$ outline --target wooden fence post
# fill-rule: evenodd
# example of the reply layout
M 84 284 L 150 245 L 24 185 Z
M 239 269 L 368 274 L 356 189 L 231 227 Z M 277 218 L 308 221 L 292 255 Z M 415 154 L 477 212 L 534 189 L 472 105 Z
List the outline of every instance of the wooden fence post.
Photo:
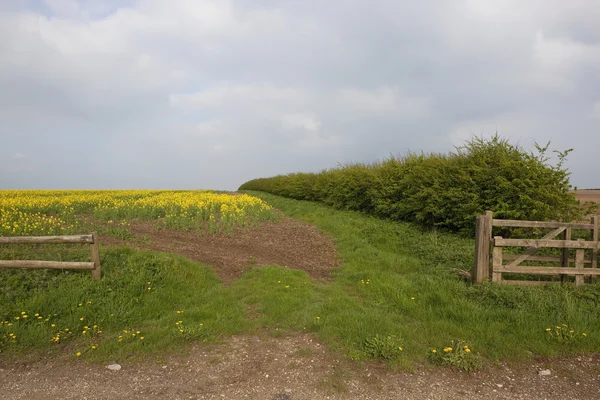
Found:
M 496 272 L 502 270 L 503 256 L 503 247 L 494 246 L 493 251 L 493 274 L 492 278 L 493 282 L 500 283 L 502 280 L 502 272 Z
M 577 248 L 576 251 L 575 266 L 577 274 L 575 279 L 576 281 L 576 286 L 579 286 L 584 284 L 584 265 L 585 249 L 581 248 Z M 578 239 L 579 243 L 583 241 L 583 239 Z
M 592 240 L 598 242 L 599 240 L 600 220 L 600 216 L 593 216 L 591 220 L 593 226 L 592 236 Z M 591 268 L 598 268 L 598 249 L 593 249 L 591 257 Z M 592 276 L 591 280 L 592 284 L 596 282 L 596 277 Z
M 561 262 L 561 266 L 564 268 L 569 268 L 570 266 L 570 261 L 569 263 L 570 255 L 570 249 L 566 248 L 563 248 L 562 253 Z M 562 238 L 565 240 L 571 240 L 572 230 L 572 228 L 566 228 Z M 567 276 L 561 273 L 560 278 L 561 282 L 564 282 L 566 280 Z
M 93 242 L 91 245 L 91 260 L 94 264 L 94 268 L 92 271 L 92 277 L 96 280 L 100 280 L 101 276 L 101 269 L 99 253 L 99 242 L 97 232 L 92 233 Z
M 481 283 L 486 280 L 490 280 L 490 246 L 492 234 L 492 221 L 493 215 L 491 211 L 486 211 L 485 215 L 477 217 L 476 224 L 475 255 L 475 262 L 474 275 L 473 279 L 474 283 Z

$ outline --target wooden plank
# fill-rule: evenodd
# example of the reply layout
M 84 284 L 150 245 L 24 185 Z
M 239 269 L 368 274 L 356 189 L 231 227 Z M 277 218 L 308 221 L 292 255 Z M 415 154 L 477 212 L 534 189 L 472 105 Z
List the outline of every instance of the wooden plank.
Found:
M 536 286 L 550 284 L 558 284 L 562 282 L 556 281 L 533 281 L 513 280 L 504 280 L 500 283 L 505 284 L 524 286 Z
M 0 237 L 0 244 L 43 244 L 62 243 L 66 244 L 85 243 L 93 243 L 93 238 L 91 234 L 89 235 L 83 235 L 61 236 L 42 236 L 34 237 L 36 236 L 24 237 Z
M 577 249 L 576 251 L 576 255 L 575 270 L 577 273 L 575 280 L 576 278 L 576 286 L 580 286 L 584 284 L 584 278 L 583 274 L 584 268 L 583 258 L 584 260 L 585 250 L 583 249 Z
M 490 263 L 489 252 L 490 242 L 488 228 L 487 224 L 488 222 L 485 216 L 478 216 L 476 222 L 476 229 L 475 250 L 474 257 L 475 255 L 474 283 L 480 283 L 488 279 L 489 279 L 489 267 Z
M 533 221 L 511 220 L 493 219 L 493 226 L 502 227 L 518 227 L 541 228 L 557 228 L 562 227 L 576 229 L 593 229 L 593 225 L 585 223 L 577 223 L 555 222 Z
M 67 269 L 90 270 L 94 269 L 94 262 L 65 262 L 49 261 L 27 260 L 0 260 L 0 268 L 17 268 L 38 269 L 42 268 L 57 269 Z
M 503 248 L 501 247 L 494 247 L 493 250 L 493 274 L 492 278 L 493 282 L 500 283 L 502 280 L 502 278 L 500 270 L 502 267 L 502 258 Z
M 528 257 L 527 261 L 534 261 L 547 262 L 562 263 L 563 261 L 562 257 L 556 256 L 534 256 L 536 255 Z M 520 256 L 517 254 L 509 254 L 503 253 L 503 260 L 511 261 L 516 259 Z M 588 258 L 584 259 L 584 264 L 591 264 L 592 260 Z M 575 263 L 575 258 L 569 258 L 568 263 Z M 567 264 L 567 268 L 568 266 L 570 264 Z
M 600 275 L 600 269 L 584 268 L 577 269 L 577 268 L 550 267 L 540 266 L 516 266 L 508 268 L 504 266 L 497 269 L 500 273 L 515 273 L 519 274 L 542 275 L 558 275 L 562 274 L 569 275 L 596 275 L 594 276 Z M 583 248 L 577 251 L 584 251 Z
M 599 241 L 600 221 L 600 217 L 598 216 L 593 216 L 591 221 L 593 226 L 594 226 L 592 233 L 592 240 L 597 242 Z M 597 249 L 592 251 L 591 260 L 592 258 L 592 263 L 591 267 L 594 268 L 598 268 L 598 251 Z M 592 283 L 596 283 L 596 278 L 592 276 Z
M 532 247 L 527 249 L 524 253 L 509 264 L 508 266 L 518 266 L 521 262 L 526 260 L 530 256 L 535 254 L 539 249 Z M 543 240 L 548 240 L 552 239 L 567 229 L 564 227 L 560 227 L 555 229 L 540 239 Z
M 571 248 L 576 249 L 580 248 L 585 249 L 598 249 L 600 246 L 600 242 L 565 240 L 552 240 L 530 239 L 505 239 L 501 237 L 494 237 L 494 246 L 502 247 L 511 246 L 527 247 L 544 248 L 548 247 L 555 248 Z
M 570 249 L 566 248 L 565 247 L 562 251 L 562 267 L 566 268 L 570 267 Z M 567 228 L 564 235 L 563 239 L 566 240 L 571 240 L 572 236 L 572 230 L 571 228 Z M 561 275 L 561 280 L 563 283 L 566 279 L 566 275 Z
M 94 265 L 92 272 L 92 277 L 96 280 L 100 280 L 101 276 L 101 270 L 99 252 L 99 242 L 97 233 L 93 231 L 92 236 L 94 242 L 91 246 L 91 260 Z

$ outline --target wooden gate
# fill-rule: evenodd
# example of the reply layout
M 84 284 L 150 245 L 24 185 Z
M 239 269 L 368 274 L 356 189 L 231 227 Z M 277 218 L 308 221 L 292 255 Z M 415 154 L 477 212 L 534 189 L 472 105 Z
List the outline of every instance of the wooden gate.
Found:
M 477 218 L 474 283 L 480 283 L 490 278 L 490 246 L 492 250 L 491 276 L 494 282 L 527 285 L 551 283 L 553 281 L 504 280 L 502 274 L 542 275 L 560 276 L 560 283 L 568 280 L 567 276 L 575 276 L 575 285 L 583 285 L 586 277 L 591 277 L 590 282 L 594 282 L 600 274 L 598 267 L 598 252 L 600 248 L 599 235 L 599 216 L 592 217 L 591 223 L 574 223 L 508 220 L 493 219 L 492 211 L 488 211 L 485 215 Z M 498 236 L 492 238 L 492 227 L 536 228 L 552 230 L 539 239 L 509 239 Z M 538 250 L 546 248 L 562 249 L 559 255 L 537 255 Z M 590 240 L 580 239 L 572 240 L 573 230 L 589 231 L 587 235 Z M 503 251 L 507 247 L 524 247 L 528 248 L 521 254 L 510 254 Z M 522 262 L 538 262 L 545 265 L 523 265 Z

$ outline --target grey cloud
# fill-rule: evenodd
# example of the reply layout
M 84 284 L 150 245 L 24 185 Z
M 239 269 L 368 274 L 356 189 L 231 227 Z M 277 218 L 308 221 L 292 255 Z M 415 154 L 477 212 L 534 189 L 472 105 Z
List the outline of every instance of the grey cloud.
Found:
M 600 110 L 600 5 L 594 0 L 578 0 L 565 7 L 562 0 L 480 2 L 476 1 L 287 1 L 117 1 L 48 0 L 41 2 L 14 1 L 0 6 L 0 187 L 146 187 L 233 189 L 249 178 L 301 170 L 314 171 L 348 161 L 366 161 L 408 151 L 448 151 L 472 134 L 489 134 L 497 131 L 526 147 L 551 139 L 556 148 L 576 148 L 569 162 L 573 182 L 580 186 L 600 186 L 591 166 L 598 163 L 593 149 L 600 148 L 597 126 Z M 19 152 L 26 156 L 18 173 L 8 160 Z M 74 173 L 60 174 L 66 167 Z

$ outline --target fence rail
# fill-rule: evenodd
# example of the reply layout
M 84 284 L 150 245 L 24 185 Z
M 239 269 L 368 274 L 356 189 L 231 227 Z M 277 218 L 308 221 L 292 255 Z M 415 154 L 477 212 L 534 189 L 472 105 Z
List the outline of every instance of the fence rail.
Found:
M 20 237 L 0 237 L 0 244 L 90 244 L 90 262 L 70 262 L 52 261 L 30 260 L 0 260 L 0 268 L 14 268 L 37 269 L 45 268 L 52 269 L 62 269 L 91 270 L 93 279 L 99 280 L 101 276 L 101 269 L 99 253 L 99 242 L 97 233 L 96 232 L 86 235 L 58 236 L 42 236 Z
M 575 276 L 576 285 L 583 285 L 585 277 L 591 277 L 591 282 L 595 282 L 597 276 L 600 276 L 600 269 L 598 269 L 598 251 L 600 247 L 599 235 L 600 223 L 598 215 L 591 218 L 591 223 L 576 223 L 508 220 L 494 219 L 492 211 L 487 211 L 485 215 L 477 217 L 476 233 L 474 283 L 480 283 L 490 279 L 490 274 L 493 282 L 523 285 L 531 285 L 551 283 L 550 281 L 527 281 L 503 280 L 501 274 L 552 275 L 561 277 L 561 282 L 565 281 L 567 276 Z M 535 228 L 554 229 L 539 239 L 528 239 L 492 237 L 493 227 Z M 573 229 L 591 231 L 591 240 L 572 240 L 572 233 Z M 552 248 L 562 249 L 561 256 L 535 255 L 539 249 Z M 522 254 L 504 254 L 504 247 L 526 247 Z M 526 262 L 537 261 L 541 263 L 557 263 L 561 266 L 527 266 L 519 264 Z M 573 250 L 576 257 L 570 256 Z M 585 257 L 587 250 L 589 257 Z M 503 261 L 510 261 L 506 265 Z M 555 238 L 560 235 L 560 239 Z

